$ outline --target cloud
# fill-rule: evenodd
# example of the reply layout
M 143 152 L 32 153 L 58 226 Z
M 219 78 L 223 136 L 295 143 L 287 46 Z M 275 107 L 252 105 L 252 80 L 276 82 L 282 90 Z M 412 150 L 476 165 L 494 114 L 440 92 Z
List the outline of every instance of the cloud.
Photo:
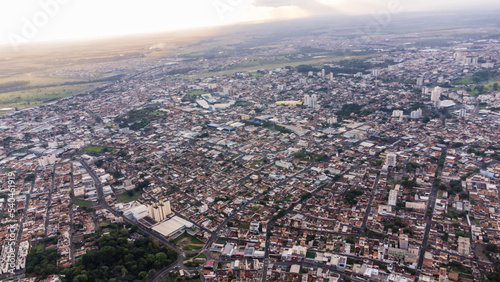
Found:
M 277 9 L 288 7 L 295 7 L 300 9 L 304 11 L 310 15 L 323 15 L 334 14 L 338 12 L 334 5 L 340 1 L 338 0 L 256 0 L 253 2 L 253 6 L 258 7 L 278 8 Z

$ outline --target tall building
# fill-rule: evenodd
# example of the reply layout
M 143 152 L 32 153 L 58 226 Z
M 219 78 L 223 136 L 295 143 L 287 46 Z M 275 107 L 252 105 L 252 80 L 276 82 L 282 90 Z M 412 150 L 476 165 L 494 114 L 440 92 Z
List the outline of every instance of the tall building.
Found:
M 311 97 L 310 107 L 313 108 L 317 108 L 317 95 L 315 94 L 314 93 Z
M 157 222 L 160 222 L 166 219 L 172 213 L 170 205 L 170 201 L 166 200 L 161 200 L 157 202 L 153 202 L 148 205 L 148 215 Z
M 458 253 L 462 255 L 463 256 L 467 256 L 467 258 L 470 254 L 470 239 L 466 237 L 458 237 Z
M 408 236 L 405 234 L 401 234 L 399 237 L 399 248 L 402 249 L 407 250 L 408 248 L 408 242 L 409 244 Z
M 53 154 L 49 154 L 46 156 L 44 156 L 39 159 L 38 160 L 39 166 L 45 166 L 54 164 L 56 161 L 56 156 Z
M 322 69 L 321 72 L 321 77 L 325 77 L 326 76 L 325 69 Z
M 398 118 L 403 117 L 404 112 L 400 110 L 394 110 L 392 114 L 392 117 L 394 117 Z
M 438 86 L 437 86 L 432 90 L 431 97 L 431 101 L 439 101 L 440 99 L 441 94 L 442 92 L 442 88 Z
M 333 72 L 330 72 L 329 76 L 329 80 L 332 81 L 334 80 L 334 76 Z
M 463 108 L 461 109 L 460 110 L 460 118 L 465 118 L 466 116 L 466 110 L 467 109 Z
M 386 162 L 387 166 L 390 166 L 395 167 L 396 165 L 396 154 L 394 153 L 388 153 L 386 158 Z
M 307 93 L 304 97 L 304 105 L 308 107 L 309 107 L 311 99 L 309 95 Z
M 392 206 L 396 206 L 397 204 L 397 202 L 398 190 L 394 189 L 392 190 L 390 190 L 389 195 L 388 201 L 388 205 Z
M 417 119 L 422 117 L 422 111 L 419 107 L 419 109 L 415 111 L 412 111 L 410 116 L 411 116 L 412 119 Z
M 423 86 L 423 81 L 424 81 L 423 77 L 419 77 L 418 79 L 417 77 L 416 85 L 419 86 Z

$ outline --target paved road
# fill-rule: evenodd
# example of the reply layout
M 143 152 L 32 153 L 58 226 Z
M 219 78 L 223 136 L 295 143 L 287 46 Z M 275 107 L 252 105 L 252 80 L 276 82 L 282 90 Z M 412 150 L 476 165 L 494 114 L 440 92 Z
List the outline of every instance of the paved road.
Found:
M 137 222 L 130 219 L 124 216 L 109 206 L 109 205 L 105 200 L 102 185 L 94 170 L 82 159 L 77 159 L 87 171 L 94 180 L 98 196 L 98 203 L 106 209 L 115 216 L 123 219 L 123 221 L 137 226 L 140 231 L 145 234 L 172 248 L 178 253 L 178 257 L 176 261 L 169 266 L 165 268 L 158 271 L 158 273 L 166 273 L 175 267 L 186 270 L 185 266 L 183 264 L 183 260 L 185 256 L 185 252 L 169 242 L 164 236 L 157 232 L 151 229 L 146 228 L 142 225 Z M 161 281 L 161 276 L 157 274 L 151 279 L 155 279 L 151 281 Z
M 371 194 L 368 205 L 367 206 L 362 224 L 361 229 L 361 233 L 364 234 L 365 234 L 365 229 L 369 214 L 371 213 L 371 207 L 376 189 L 378 184 L 379 178 L 379 174 L 377 174 L 376 178 L 373 185 Z
M 48 236 L 49 218 L 49 210 L 50 212 L 52 194 L 55 186 L 55 171 L 57 164 L 58 163 L 54 164 L 51 176 L 51 186 L 49 192 L 48 198 L 46 215 L 45 222 L 45 227 L 44 232 L 45 236 Z M 44 248 L 45 250 L 45 245 Z
M 427 247 L 429 236 L 430 231 L 432 223 L 432 219 L 436 200 L 439 188 L 439 184 L 434 180 L 432 187 L 427 206 L 427 210 L 432 212 L 426 212 L 425 217 L 426 222 L 426 226 L 423 240 L 422 241 L 422 248 L 421 248 L 417 265 L 417 270 L 414 281 L 417 282 L 419 281 L 419 276 L 420 276 Z M 438 165 L 435 175 L 434 179 L 440 178 L 442 170 Z M 446 149 L 443 149 L 442 153 L 446 153 Z

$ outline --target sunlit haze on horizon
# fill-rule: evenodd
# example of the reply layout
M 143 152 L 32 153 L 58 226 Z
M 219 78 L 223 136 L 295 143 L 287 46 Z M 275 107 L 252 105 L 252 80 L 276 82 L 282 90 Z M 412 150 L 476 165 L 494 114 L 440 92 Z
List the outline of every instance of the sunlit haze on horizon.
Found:
M 452 9 L 459 10 L 477 6 L 476 2 L 463 0 L 455 1 L 417 1 L 395 0 L 379 1 L 359 0 L 355 1 L 337 0 L 193 0 L 177 1 L 147 0 L 143 1 L 117 0 L 98 1 L 94 0 L 79 1 L 75 0 L 63 0 L 17 1 L 5 0 L 0 3 L 0 45 L 12 45 L 43 41 L 67 40 L 93 38 L 102 38 L 123 35 L 149 33 L 226 25 L 234 23 L 268 21 L 340 14 L 374 14 L 388 7 L 398 7 L 402 12 L 429 11 Z M 480 2 L 482 7 L 499 7 L 498 1 L 488 0 Z

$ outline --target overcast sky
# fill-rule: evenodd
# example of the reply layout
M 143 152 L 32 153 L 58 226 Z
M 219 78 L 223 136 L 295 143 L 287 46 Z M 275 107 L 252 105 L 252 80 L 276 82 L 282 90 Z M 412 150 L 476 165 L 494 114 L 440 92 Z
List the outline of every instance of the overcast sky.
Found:
M 230 24 L 240 22 L 250 22 L 297 18 L 319 15 L 350 14 L 354 15 L 365 14 L 374 14 L 397 6 L 399 12 L 454 10 L 466 10 L 477 7 L 495 9 L 500 9 L 500 0 L 300 0 L 138 0 L 0 0 L 0 45 L 11 44 L 21 44 L 29 42 L 104 37 L 186 29 Z

